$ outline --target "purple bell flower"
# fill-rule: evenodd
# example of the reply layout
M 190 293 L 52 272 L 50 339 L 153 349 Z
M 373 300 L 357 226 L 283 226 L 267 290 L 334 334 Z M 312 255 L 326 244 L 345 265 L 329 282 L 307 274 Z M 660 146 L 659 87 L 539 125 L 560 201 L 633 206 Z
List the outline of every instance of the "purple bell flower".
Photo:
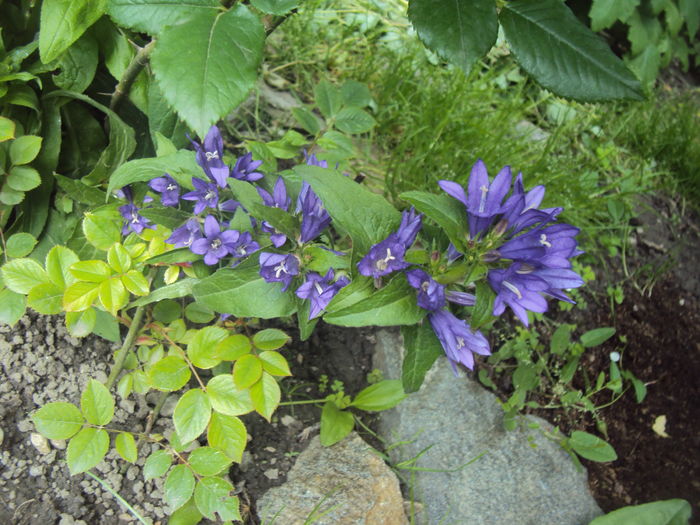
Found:
M 184 225 L 174 230 L 171 235 L 166 241 L 169 244 L 171 244 L 179 248 L 191 246 L 193 242 L 203 237 L 201 231 L 200 226 L 197 220 L 193 218 L 188 220 Z
M 462 364 L 468 368 L 473 370 L 474 362 L 473 354 L 490 355 L 489 343 L 480 331 L 473 331 L 465 321 L 459 319 L 447 310 L 443 309 L 429 314 L 428 318 L 434 332 L 441 344 L 456 376 L 457 374 L 457 363 Z
M 405 272 L 409 285 L 418 290 L 417 299 L 417 304 L 422 308 L 429 311 L 436 311 L 443 308 L 446 304 L 445 299 L 445 287 L 434 280 L 431 276 L 421 269 L 412 269 Z
M 296 213 L 302 213 L 301 230 L 299 241 L 303 244 L 316 238 L 331 222 L 331 217 L 325 209 L 321 200 L 313 191 L 307 182 L 303 182 L 297 201 Z
M 194 212 L 195 214 L 199 214 L 206 208 L 216 209 L 219 199 L 218 190 L 216 184 L 210 183 L 198 178 L 193 177 L 192 182 L 196 190 L 182 195 L 183 200 L 195 201 Z
M 390 235 L 384 240 L 377 244 L 373 245 L 369 252 L 357 263 L 359 273 L 366 276 L 370 276 L 376 279 L 385 275 L 408 268 L 409 264 L 404 259 L 406 247 L 399 239 L 395 233 Z
M 232 230 L 239 234 L 237 239 L 229 245 L 231 255 L 235 258 L 241 259 L 260 249 L 260 246 L 258 242 L 254 241 L 250 232 L 239 232 L 236 230 Z
M 453 291 L 449 290 L 446 293 L 446 299 L 451 302 L 457 304 L 465 306 L 474 306 L 476 302 L 476 299 L 474 295 L 466 292 Z
M 413 244 L 422 225 L 422 214 L 416 214 L 415 210 L 413 207 L 408 211 L 404 211 L 402 214 L 402 221 L 396 233 L 400 242 L 402 242 L 407 249 Z
M 493 314 L 497 316 L 502 314 L 508 305 L 525 326 L 529 324 L 527 311 L 542 313 L 547 311 L 548 306 L 545 298 L 541 294 L 550 288 L 547 282 L 531 273 L 525 273 L 520 271 L 524 266 L 520 263 L 514 263 L 507 269 L 496 269 L 488 272 L 488 282 L 497 295 L 494 301 Z
M 196 160 L 209 178 L 222 188 L 227 187 L 227 180 L 229 176 L 229 167 L 223 163 L 223 140 L 218 128 L 215 126 L 211 126 L 201 146 L 197 143 L 191 140 L 196 152 Z
M 261 161 L 254 161 L 252 158 L 252 153 L 248 153 L 237 159 L 231 175 L 236 179 L 251 182 L 253 182 L 263 178 L 264 176 L 262 173 L 255 171 L 260 166 L 264 163 Z
M 258 187 L 257 190 L 266 206 L 278 208 L 287 211 L 291 203 L 291 199 L 288 197 L 283 178 L 279 176 L 274 187 L 272 195 L 264 189 Z M 268 221 L 263 221 L 261 227 L 263 231 L 270 234 L 270 239 L 274 246 L 278 248 L 285 244 L 287 238 L 286 235 L 277 231 Z
M 577 253 L 577 243 L 575 237 L 581 230 L 570 225 L 562 223 L 548 226 L 535 228 L 508 241 L 498 248 L 495 252 L 502 258 L 525 262 L 539 266 L 543 266 L 551 268 L 571 268 L 571 263 L 569 259 Z
M 324 160 L 319 160 L 313 153 L 309 155 L 304 149 L 304 155 L 306 164 L 311 166 L 315 166 L 323 168 L 328 168 L 328 162 Z
M 259 257 L 260 269 L 260 274 L 266 282 L 282 282 L 284 285 L 281 291 L 286 291 L 295 276 L 299 274 L 299 260 L 292 254 L 279 254 L 267 252 L 261 252 Z
M 155 226 L 147 219 L 139 214 L 139 208 L 131 202 L 119 207 L 119 211 L 125 221 L 121 231 L 122 235 L 126 235 L 131 231 L 132 231 L 138 234 L 142 233 L 144 229 L 148 228 L 151 229 L 155 229 Z
M 233 230 L 227 230 L 221 231 L 219 223 L 214 216 L 209 215 L 205 218 L 204 225 L 204 237 L 196 240 L 192 244 L 190 249 L 194 254 L 204 255 L 204 262 L 208 265 L 215 265 L 220 260 L 230 254 L 239 238 L 240 232 Z
M 178 183 L 167 173 L 163 177 L 153 178 L 148 184 L 151 189 L 161 194 L 161 202 L 163 206 L 172 207 L 177 206 L 179 201 L 180 187 Z
M 333 282 L 334 274 L 333 269 L 329 269 L 324 277 L 315 272 L 309 272 L 306 276 L 306 280 L 295 292 L 297 296 L 303 299 L 308 299 L 310 302 L 309 320 L 310 320 L 320 315 L 340 289 L 350 283 L 348 278 L 344 276 Z

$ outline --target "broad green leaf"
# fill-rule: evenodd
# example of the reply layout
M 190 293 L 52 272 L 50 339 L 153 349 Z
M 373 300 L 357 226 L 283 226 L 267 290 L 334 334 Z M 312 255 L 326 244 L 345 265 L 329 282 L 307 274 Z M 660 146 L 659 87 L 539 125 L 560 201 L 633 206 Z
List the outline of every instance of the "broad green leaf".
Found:
M 643 94 L 639 82 L 602 40 L 579 21 L 566 5 L 558 0 L 543 0 L 536 2 L 525 0 L 515 0 L 505 4 L 498 15 L 507 40 L 515 57 L 520 64 L 534 79 L 557 95 L 582 101 L 593 101 L 617 99 L 642 100 Z
M 593 0 L 589 13 L 591 21 L 591 29 L 597 32 L 610 27 L 617 21 L 626 22 L 640 3 L 640 0 Z
M 15 138 L 15 123 L 10 119 L 4 116 L 0 116 L 0 143 Z
M 153 365 L 148 372 L 149 380 L 153 387 L 162 391 L 174 391 L 178 390 L 187 384 L 191 376 L 191 372 L 189 366 L 186 361 L 177 356 L 172 355 L 164 358 Z
M 512 378 L 512 383 L 515 389 L 530 390 L 534 389 L 539 384 L 539 379 L 535 367 L 531 364 L 524 363 L 519 365 L 513 373 Z
M 116 243 L 109 248 L 107 256 L 107 261 L 114 271 L 118 273 L 126 273 L 131 267 L 132 262 L 130 255 L 121 243 Z
M 150 220 L 156 224 L 160 224 L 172 230 L 183 225 L 186 221 L 192 217 L 192 214 L 187 212 L 175 209 L 171 207 L 157 206 L 158 205 L 141 209 L 139 213 L 144 217 Z
M 121 281 L 118 277 L 114 277 L 100 283 L 99 288 L 99 299 L 105 309 L 113 315 L 116 316 L 118 311 L 119 310 L 127 305 L 129 297 L 129 294 Z
M 176 406 L 173 417 L 173 421 L 178 435 L 184 444 L 195 439 L 202 434 L 206 428 L 211 416 L 211 406 L 207 396 L 201 389 L 194 389 L 188 391 L 181 397 Z
M 194 450 L 189 456 L 188 461 L 193 470 L 198 474 L 202 476 L 213 476 L 219 474 L 225 469 L 229 467 L 232 461 L 226 454 L 219 450 L 209 447 L 204 446 Z
M 181 317 L 182 310 L 181 306 L 176 300 L 166 299 L 159 302 L 153 309 L 153 315 L 156 320 L 163 323 L 169 323 Z
M 120 432 L 115 439 L 115 447 L 119 455 L 128 462 L 135 463 L 138 457 L 138 452 L 135 440 L 132 434 L 128 432 Z
M 194 302 L 187 305 L 185 309 L 185 315 L 186 319 L 194 323 L 206 324 L 212 321 L 215 317 L 215 312 L 204 305 Z
M 164 148 L 165 140 L 171 141 L 174 147 L 185 147 L 187 140 L 186 135 L 188 128 L 178 116 L 176 112 L 164 98 L 161 91 L 156 82 L 150 82 L 148 94 L 148 109 L 147 114 L 151 139 L 156 146 L 156 153 L 158 157 L 176 153 L 170 147 Z
M 26 303 L 27 299 L 25 295 L 17 293 L 5 288 L 0 291 L 0 322 L 12 326 L 24 315 L 26 308 Z
M 191 497 L 193 493 L 195 485 L 195 478 L 190 468 L 186 465 L 181 464 L 174 467 L 169 473 L 164 485 L 164 499 L 171 509 L 171 512 L 184 505 Z
M 288 343 L 292 339 L 286 333 L 278 329 L 265 329 L 255 333 L 253 337 L 253 343 L 255 347 L 261 350 L 276 350 Z
M 617 459 L 617 454 L 611 445 L 594 435 L 580 431 L 573 431 L 569 440 L 569 444 L 576 453 L 581 456 L 592 461 L 601 462 L 609 462 Z
M 279 404 L 281 396 L 279 385 L 273 376 L 263 371 L 261 379 L 250 388 L 250 394 L 256 411 L 269 422 L 273 413 Z
M 63 307 L 66 312 L 80 312 L 91 307 L 93 302 L 98 297 L 100 284 L 96 283 L 86 282 L 80 281 L 68 286 L 64 293 L 63 302 Z
M 10 236 L 6 241 L 5 248 L 5 252 L 8 257 L 15 258 L 19 258 L 24 257 L 32 251 L 37 242 L 36 238 L 30 234 L 26 233 L 17 233 Z
M 113 244 L 121 240 L 121 221 L 115 220 L 117 216 L 113 217 L 91 213 L 86 213 L 82 225 L 83 232 L 89 243 L 99 250 L 107 251 Z
M 320 441 L 323 446 L 330 446 L 340 441 L 350 434 L 354 426 L 354 419 L 352 413 L 338 409 L 334 402 L 328 400 L 324 405 L 321 416 Z
M 96 206 L 102 204 L 106 201 L 107 197 L 105 192 L 93 187 L 88 186 L 79 180 L 73 179 L 57 174 L 54 175 L 59 187 L 72 199 L 83 204 L 91 206 Z
M 54 83 L 60 88 L 69 91 L 80 93 L 84 92 L 93 81 L 97 67 L 98 61 L 98 45 L 96 40 L 90 33 L 86 33 L 73 44 L 67 50 L 60 58 L 58 62 L 58 66 L 61 70 L 59 74 L 53 77 Z
M 400 403 L 406 396 L 403 389 L 401 380 L 384 380 L 380 382 L 372 385 L 360 391 L 352 402 L 350 406 L 367 411 L 377 411 L 386 410 L 394 407 Z
M 118 395 L 123 399 L 127 399 L 133 390 L 134 381 L 132 373 L 130 373 L 123 375 L 117 384 L 117 387 L 116 387 Z
M 410 0 L 408 15 L 422 42 L 430 49 L 449 62 L 459 67 L 468 73 L 475 62 L 484 56 L 496 42 L 498 27 L 495 2 L 488 0 L 472 0 L 468 2 L 445 2 L 437 6 L 430 0 Z
M 192 278 L 184 279 L 170 285 L 159 288 L 153 291 L 148 295 L 133 302 L 130 306 L 140 306 L 163 300 L 164 299 L 173 299 L 183 297 L 192 293 L 193 284 L 197 282 L 197 280 Z
M 570 337 L 572 328 L 571 325 L 565 324 L 560 324 L 552 335 L 550 343 L 550 351 L 556 355 L 563 355 L 569 346 L 570 342 Z
M 321 124 L 318 117 L 311 111 L 307 108 L 302 106 L 300 107 L 295 107 L 291 109 L 292 114 L 303 129 L 307 131 L 310 135 L 315 136 L 321 131 Z
M 344 326 L 390 326 L 415 324 L 425 317 L 426 311 L 417 306 L 415 290 L 411 288 L 402 276 L 397 276 L 387 285 L 379 290 L 369 297 L 354 304 L 344 309 L 325 314 L 323 318 L 329 323 Z
M 189 20 L 192 15 L 211 14 L 216 14 L 221 7 L 219 0 L 109 0 L 107 8 L 108 15 L 119 25 L 156 36 L 165 26 L 180 24 Z
M 612 327 L 603 327 L 595 329 L 586 332 L 581 336 L 580 340 L 584 347 L 588 348 L 598 346 L 613 336 L 616 330 Z
M 40 19 L 39 48 L 41 60 L 45 65 L 51 62 L 56 58 L 83 34 L 85 30 L 98 20 L 104 14 L 107 0 L 47 0 L 42 3 Z
M 10 188 L 17 191 L 29 191 L 37 187 L 41 184 L 41 178 L 37 170 L 33 168 L 25 166 L 17 166 L 12 168 L 8 177 L 7 178 L 7 183 Z
M 291 374 L 287 360 L 279 353 L 274 351 L 263 351 L 258 356 L 262 363 L 263 369 L 270 374 L 276 376 L 290 376 Z
M 233 487 L 231 483 L 219 477 L 205 477 L 198 481 L 194 494 L 194 500 L 199 511 L 206 517 L 212 520 L 217 520 L 217 515 L 221 521 L 234 520 L 241 521 L 238 497 L 231 495 L 233 491 Z
M 163 476 L 167 471 L 171 465 L 173 457 L 165 450 L 155 450 L 146 460 L 143 469 L 143 475 L 145 480 L 148 481 L 155 478 Z
M 150 289 L 149 284 L 147 280 L 139 270 L 131 270 L 121 276 L 121 281 L 128 291 L 137 296 L 148 296 Z
M 251 0 L 251 4 L 257 9 L 265 13 L 281 16 L 298 7 L 302 0 Z
M 221 360 L 216 354 L 216 346 L 226 338 L 228 334 L 226 330 L 220 327 L 209 326 L 197 331 L 190 341 L 187 347 L 187 352 L 188 356 L 194 365 L 200 368 L 209 369 L 219 364 Z
M 700 0 L 679 0 L 679 8 L 683 18 L 685 21 L 688 32 L 688 37 L 692 42 L 700 26 Z
M 363 83 L 353 80 L 348 80 L 342 85 L 341 90 L 342 98 L 344 106 L 362 108 L 369 106 L 372 102 L 371 94 L 367 85 Z
M 661 66 L 661 56 L 658 46 L 651 44 L 645 48 L 643 52 L 638 55 L 628 62 L 629 67 L 637 76 L 645 88 L 650 88 L 656 80 Z
M 84 419 L 79 409 L 74 404 L 63 402 L 54 402 L 47 404 L 32 414 L 32 420 L 38 432 L 49 439 L 61 440 L 70 438 L 80 431 L 84 422 Z
M 161 31 L 157 46 L 151 56 L 151 65 L 163 95 L 200 137 L 204 137 L 210 126 L 242 102 L 257 81 L 257 70 L 261 61 L 265 32 L 260 20 L 241 4 L 237 4 L 230 10 L 216 13 L 202 12 L 189 13 L 187 24 L 168 26 Z
M 215 354 L 219 359 L 227 361 L 235 361 L 240 357 L 250 352 L 252 348 L 251 339 L 242 334 L 234 334 L 221 341 L 216 347 Z
M 74 337 L 84 337 L 92 333 L 96 323 L 96 312 L 94 308 L 90 308 L 85 310 L 73 312 L 68 311 L 65 318 L 66 326 L 69 333 Z
M 314 88 L 315 101 L 323 116 L 329 119 L 335 116 L 340 110 L 343 100 L 339 89 L 326 80 L 321 80 Z
M 495 294 L 489 285 L 483 280 L 479 280 L 476 285 L 476 303 L 473 308 L 470 325 L 472 330 L 477 330 L 486 323 L 493 319 L 493 305 L 495 298 Z
M 329 314 L 343 310 L 364 300 L 370 297 L 376 290 L 371 279 L 356 278 L 348 285 L 342 288 L 329 304 L 326 310 Z
M 107 340 L 117 343 L 122 343 L 120 332 L 119 324 L 116 318 L 111 314 L 98 309 L 96 309 L 95 312 L 96 322 L 94 328 L 94 333 L 99 336 Z
M 203 517 L 201 513 L 197 508 L 193 495 L 186 503 L 174 512 L 170 514 L 168 521 L 168 525 L 196 525 L 200 523 Z
M 403 337 L 405 352 L 402 368 L 402 381 L 404 390 L 409 393 L 418 391 L 423 382 L 426 373 L 433 365 L 437 358 L 444 354 L 444 350 L 432 329 L 429 322 L 424 321 L 421 325 L 401 326 L 401 332 Z
M 73 277 L 81 281 L 86 281 L 94 283 L 100 283 L 108 279 L 112 275 L 112 271 L 108 265 L 104 261 L 98 260 L 90 260 L 86 261 L 80 261 L 73 264 L 69 269 L 69 270 Z
M 263 366 L 259 357 L 253 354 L 245 354 L 236 361 L 233 368 L 233 376 L 234 382 L 238 389 L 243 390 L 249 388 L 255 383 L 259 381 L 263 373 Z
M 76 281 L 68 269 L 79 260 L 78 256 L 71 250 L 64 246 L 57 245 L 51 248 L 46 257 L 45 265 L 48 276 L 52 283 L 62 289 Z
M 296 305 L 291 293 L 281 292 L 282 283 L 267 283 L 259 274 L 259 270 L 253 266 L 245 269 L 239 268 L 235 269 L 223 268 L 196 283 L 191 289 L 195 300 L 220 313 L 228 313 L 238 317 L 259 317 L 265 319 L 288 316 L 294 313 Z
M 350 265 L 349 256 L 339 255 L 329 250 L 313 245 L 305 246 L 302 256 L 305 269 L 316 272 L 322 275 L 326 274 L 328 270 L 332 268 L 336 271 L 340 269 L 349 269 Z
M 413 191 L 400 194 L 400 198 L 409 202 L 419 211 L 424 214 L 428 218 L 436 222 L 444 231 L 454 245 L 458 247 L 463 247 L 468 234 L 467 219 L 466 209 L 463 204 L 448 195 L 442 194 L 433 194 L 425 192 Z
M 227 456 L 235 462 L 240 463 L 242 459 L 242 455 L 247 443 L 247 431 L 240 419 L 236 417 L 215 412 L 212 415 L 207 434 L 207 437 L 209 445 L 224 452 Z
M 591 521 L 589 525 L 689 525 L 692 512 L 691 506 L 686 500 L 680 499 L 671 499 L 669 500 L 659 501 L 633 506 L 624 507 L 613 511 L 605 515 L 597 517 Z
M 345 133 L 354 134 L 364 133 L 369 131 L 376 125 L 376 121 L 369 113 L 362 109 L 354 107 L 346 107 L 337 114 L 334 121 L 336 127 Z
M 84 472 L 92 468 L 102 461 L 109 449 L 109 435 L 104 429 L 100 429 L 89 427 L 85 427 L 78 434 L 71 438 L 68 444 L 66 455 L 67 464 L 72 475 Z
M 235 385 L 232 374 L 221 374 L 212 378 L 207 385 L 207 393 L 213 410 L 222 414 L 230 416 L 236 416 L 246 414 L 254 410 L 253 404 L 248 390 L 240 389 Z
M 16 205 L 20 203 L 24 200 L 25 193 L 21 191 L 12 190 L 6 182 L 0 190 L 0 203 L 10 206 Z
M 311 185 L 314 192 L 318 195 L 331 216 L 334 222 L 349 234 L 352 238 L 355 252 L 363 254 L 370 250 L 372 245 L 381 241 L 392 231 L 398 227 L 401 219 L 400 213 L 380 195 L 373 193 L 364 187 L 334 170 L 321 168 L 313 166 L 296 166 L 294 171 Z
M 117 168 L 110 177 L 107 193 L 111 193 L 115 190 L 136 182 L 145 182 L 161 176 L 167 171 L 182 187 L 192 188 L 191 181 L 192 176 L 202 177 L 202 171 L 196 162 L 194 152 L 180 149 L 177 153 L 160 157 L 130 160 Z
M 5 286 L 14 292 L 22 294 L 27 294 L 33 287 L 43 283 L 48 283 L 49 279 L 47 274 L 43 268 L 34 259 L 23 258 L 11 260 L 0 269 Z
M 42 137 L 31 135 L 24 135 L 14 140 L 10 145 L 9 153 L 11 164 L 15 166 L 27 164 L 36 158 L 41 148 L 42 142 Z
M 93 379 L 87 385 L 81 396 L 81 410 L 86 420 L 94 425 L 103 426 L 109 423 L 113 419 L 115 405 L 112 397 L 107 388 L 101 383 Z
M 39 313 L 46 315 L 53 315 L 61 313 L 63 304 L 63 290 L 52 283 L 44 283 L 36 286 L 31 289 L 27 297 L 27 305 Z

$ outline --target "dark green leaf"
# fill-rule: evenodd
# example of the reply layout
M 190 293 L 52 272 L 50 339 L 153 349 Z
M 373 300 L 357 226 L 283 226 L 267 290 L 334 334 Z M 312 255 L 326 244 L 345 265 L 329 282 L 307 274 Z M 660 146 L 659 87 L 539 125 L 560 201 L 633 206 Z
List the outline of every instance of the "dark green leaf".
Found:
M 597 32 L 610 27 L 617 21 L 626 22 L 640 3 L 640 0 L 593 0 L 589 14 L 591 21 L 591 29 Z
M 566 351 L 570 343 L 571 325 L 562 324 L 557 327 L 551 338 L 550 345 L 550 351 L 556 355 L 563 355 Z
M 183 187 L 192 188 L 191 181 L 192 176 L 203 177 L 202 169 L 196 163 L 194 151 L 180 150 L 175 154 L 154 158 L 135 159 L 124 164 L 114 171 L 109 180 L 108 193 L 132 183 L 137 182 L 148 181 L 161 176 L 167 172 Z
M 574 431 L 569 440 L 569 444 L 577 454 L 592 461 L 601 462 L 607 462 L 617 460 L 617 454 L 611 445 L 594 435 L 580 431 Z
M 265 13 L 281 16 L 298 7 L 301 0 L 251 0 L 251 4 L 257 9 Z
M 689 525 L 692 512 L 691 506 L 686 500 L 680 499 L 671 499 L 669 500 L 659 501 L 633 506 L 624 507 L 613 511 L 608 514 L 596 518 L 588 525 Z
M 92 82 L 97 68 L 98 58 L 98 48 L 97 43 L 94 38 L 90 33 L 86 33 L 73 44 L 68 49 L 59 60 L 59 67 L 62 71 L 53 77 L 53 80 L 59 88 L 69 91 L 80 93 L 84 92 Z
M 402 371 L 402 381 L 405 392 L 409 393 L 418 391 L 423 382 L 426 373 L 433 365 L 437 358 L 444 354 L 444 350 L 428 322 L 424 321 L 421 325 L 401 326 L 401 332 L 403 337 L 405 350 Z
M 350 412 L 339 410 L 335 403 L 331 401 L 327 401 L 324 405 L 321 416 L 320 440 L 322 445 L 330 446 L 340 441 L 350 434 L 354 426 L 354 420 L 353 416 Z
M 5 249 L 7 257 L 16 258 L 23 257 L 29 254 L 33 249 L 37 242 L 37 241 L 31 234 L 25 233 L 17 233 L 10 236 L 6 241 Z
M 478 329 L 493 318 L 493 305 L 495 298 L 495 294 L 487 282 L 481 280 L 476 283 L 476 303 L 474 306 L 472 313 L 470 325 L 473 331 Z
M 109 341 L 117 343 L 122 343 L 121 338 L 119 324 L 116 318 L 107 312 L 97 309 L 95 312 L 95 323 L 93 331 L 97 335 Z
M 186 134 L 188 129 L 184 122 L 178 117 L 177 113 L 170 105 L 164 97 L 156 82 L 149 82 L 148 105 L 147 111 L 149 128 L 152 142 L 157 145 L 159 132 L 164 137 L 171 140 L 174 146 L 181 148 L 186 146 L 187 142 Z M 163 156 L 157 147 L 158 156 Z
M 466 210 L 463 204 L 453 198 L 443 194 L 433 194 L 425 192 L 413 191 L 400 194 L 400 198 L 409 202 L 418 210 L 434 221 L 442 228 L 453 244 L 457 247 L 463 247 L 468 234 Z
M 612 327 L 603 327 L 588 331 L 581 336 L 580 340 L 584 347 L 588 348 L 597 346 L 601 344 L 607 340 L 615 334 L 615 329 Z
M 343 104 L 346 106 L 351 107 L 363 108 L 369 106 L 372 102 L 372 98 L 368 87 L 366 84 L 352 80 L 348 80 L 342 85 L 341 90 Z
M 346 107 L 337 114 L 334 121 L 336 127 L 343 132 L 351 134 L 358 134 L 368 132 L 376 125 L 376 121 L 369 113 L 362 109 L 355 107 Z
M 47 0 L 42 3 L 40 19 L 39 46 L 41 60 L 45 65 L 54 60 L 74 42 L 94 23 L 104 14 L 107 0 Z
M 144 217 L 154 222 L 172 230 L 183 225 L 188 219 L 192 218 L 192 214 L 187 212 L 170 207 L 166 207 L 157 205 L 151 205 L 150 207 L 140 209 L 139 213 Z
M 216 14 L 221 7 L 220 2 L 215 0 L 109 0 L 107 11 L 111 18 L 116 21 L 119 25 L 154 35 L 158 34 L 165 26 L 175 25 L 189 20 L 193 15 Z
M 90 206 L 97 206 L 105 203 L 107 199 L 107 194 L 97 188 L 88 186 L 79 180 L 72 179 L 55 173 L 55 178 L 60 188 L 72 199 L 80 203 Z

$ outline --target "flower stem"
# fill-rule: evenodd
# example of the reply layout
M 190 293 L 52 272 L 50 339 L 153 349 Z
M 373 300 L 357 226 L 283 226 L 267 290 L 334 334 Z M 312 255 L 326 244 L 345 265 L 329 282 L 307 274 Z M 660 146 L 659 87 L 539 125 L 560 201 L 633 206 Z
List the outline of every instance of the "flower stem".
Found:
M 123 98 L 130 91 L 131 87 L 137 76 L 149 61 L 149 57 L 155 46 L 156 40 L 154 39 L 138 51 L 128 66 L 117 85 L 111 97 L 110 104 L 110 109 L 114 110 L 119 104 Z
M 145 310 L 145 306 L 139 306 L 136 310 L 131 322 L 128 332 L 121 348 L 116 352 L 114 365 L 111 370 L 105 386 L 109 389 L 113 386 L 118 376 L 122 369 L 127 356 L 133 345 L 137 337 Z
M 309 400 L 297 401 L 282 402 L 278 405 L 280 406 L 288 406 L 297 405 L 312 404 L 325 403 L 326 399 L 320 399 L 316 400 Z

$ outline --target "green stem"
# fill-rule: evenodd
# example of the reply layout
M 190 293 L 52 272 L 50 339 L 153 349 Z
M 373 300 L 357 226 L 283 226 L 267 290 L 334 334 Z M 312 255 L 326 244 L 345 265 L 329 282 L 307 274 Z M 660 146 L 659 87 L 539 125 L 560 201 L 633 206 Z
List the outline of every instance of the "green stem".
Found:
M 313 400 L 295 401 L 283 402 L 278 405 L 279 406 L 286 406 L 299 405 L 310 404 L 325 403 L 327 399 L 321 399 L 319 400 Z
M 122 369 L 127 356 L 133 345 L 137 337 L 145 310 L 145 306 L 138 306 L 132 320 L 130 327 L 122 346 L 117 352 L 115 356 L 115 362 L 112 368 L 106 383 L 106 387 L 109 389 L 113 386 L 118 376 Z
M 129 64 L 117 85 L 111 97 L 110 105 L 110 109 L 114 110 L 119 104 L 125 95 L 127 95 L 131 87 L 137 76 L 149 61 L 149 57 L 155 46 L 156 40 L 153 40 L 139 50 Z

